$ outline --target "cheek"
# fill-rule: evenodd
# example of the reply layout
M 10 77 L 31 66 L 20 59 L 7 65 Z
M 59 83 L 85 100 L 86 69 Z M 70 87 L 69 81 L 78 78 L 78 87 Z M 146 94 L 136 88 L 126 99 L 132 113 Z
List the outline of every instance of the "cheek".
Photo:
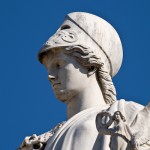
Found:
M 62 79 L 63 77 L 63 83 L 65 84 L 66 88 L 75 89 L 79 89 L 84 85 L 86 84 L 87 75 L 82 73 L 81 73 L 79 69 L 74 67 L 72 64 L 70 64 L 66 66 L 63 70 Z

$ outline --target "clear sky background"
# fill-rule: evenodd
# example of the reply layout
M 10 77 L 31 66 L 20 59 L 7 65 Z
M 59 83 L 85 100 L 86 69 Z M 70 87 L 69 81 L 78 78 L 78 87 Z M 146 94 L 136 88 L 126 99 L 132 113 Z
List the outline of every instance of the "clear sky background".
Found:
M 37 54 L 39 49 L 42 45 L 58 28 L 61 24 L 66 14 L 75 11 L 80 11 L 92 13 L 100 16 L 112 24 L 119 34 L 122 41 L 124 52 L 124 58 L 121 70 L 113 80 L 117 90 L 118 99 L 122 98 L 146 105 L 150 99 L 150 37 L 150 0 L 77 0 L 0 0 L 0 108 L 0 114 L 1 118 L 0 125 L 0 150 L 14 150 L 18 147 L 25 136 L 30 135 L 34 133 L 39 134 L 46 132 L 58 123 L 66 119 L 66 109 L 65 105 L 58 101 L 55 97 L 47 80 L 47 73 L 43 66 L 37 61 Z

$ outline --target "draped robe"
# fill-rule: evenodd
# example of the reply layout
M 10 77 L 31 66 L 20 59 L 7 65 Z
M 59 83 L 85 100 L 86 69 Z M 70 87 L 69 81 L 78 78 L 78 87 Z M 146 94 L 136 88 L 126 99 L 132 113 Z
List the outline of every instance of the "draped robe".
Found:
M 145 107 L 141 105 L 134 102 L 128 102 L 124 100 L 119 100 L 114 103 L 110 106 L 111 105 L 106 105 L 100 108 L 101 107 L 95 107 L 84 110 L 80 112 L 72 117 L 54 134 L 47 142 L 46 146 L 44 150 L 110 150 L 109 143 L 110 145 L 110 135 L 100 135 L 97 130 L 96 125 L 96 117 L 99 112 L 106 110 L 108 111 L 112 114 L 116 111 L 120 111 L 124 116 L 126 119 L 126 123 L 129 127 L 133 122 L 133 120 L 136 124 L 136 119 L 135 119 L 138 114 L 138 112 L 144 108 Z M 140 150 L 147 150 L 150 146 L 145 144 L 141 148 Z

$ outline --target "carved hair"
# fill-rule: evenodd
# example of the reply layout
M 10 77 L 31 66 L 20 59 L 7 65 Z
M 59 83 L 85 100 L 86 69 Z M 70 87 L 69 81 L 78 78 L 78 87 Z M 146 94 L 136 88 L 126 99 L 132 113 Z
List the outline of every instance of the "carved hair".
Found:
M 108 70 L 104 64 L 102 59 L 95 54 L 91 49 L 80 45 L 76 45 L 78 46 L 73 46 L 67 47 L 65 53 L 76 58 L 77 61 L 84 66 L 90 69 L 92 69 L 92 67 L 97 68 L 97 77 L 100 88 L 101 86 L 103 96 L 105 101 L 108 104 L 112 104 L 115 100 L 116 102 L 116 91 L 113 83 L 112 80 L 111 75 L 110 77 L 109 72 Z

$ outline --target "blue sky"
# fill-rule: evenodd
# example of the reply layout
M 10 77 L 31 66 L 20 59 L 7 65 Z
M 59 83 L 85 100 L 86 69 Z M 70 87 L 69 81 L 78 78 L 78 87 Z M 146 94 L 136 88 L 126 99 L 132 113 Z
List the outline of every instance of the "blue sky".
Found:
M 75 11 L 82 11 L 92 13 L 102 17 L 113 25 L 119 34 L 123 45 L 124 53 L 124 58 L 121 70 L 113 80 L 117 90 L 118 99 L 122 98 L 146 105 L 150 99 L 149 85 L 150 85 L 150 35 L 150 2 L 147 0 L 138 0 L 134 1 L 128 0 L 124 1 L 116 0 L 115 1 L 109 0 L 58 0 L 1 0 L 0 3 L 0 16 L 1 20 L 0 27 L 0 50 L 1 54 L 0 65 L 1 70 L 0 77 L 0 94 L 1 136 L 1 149 L 6 150 L 12 150 L 18 147 L 25 136 L 34 134 L 32 133 L 40 134 L 47 131 L 60 122 L 66 119 L 66 109 L 65 105 L 58 101 L 55 97 L 47 80 L 47 73 L 43 66 L 37 61 L 37 54 L 39 49 L 42 45 L 57 29 L 61 24 L 66 14 Z

